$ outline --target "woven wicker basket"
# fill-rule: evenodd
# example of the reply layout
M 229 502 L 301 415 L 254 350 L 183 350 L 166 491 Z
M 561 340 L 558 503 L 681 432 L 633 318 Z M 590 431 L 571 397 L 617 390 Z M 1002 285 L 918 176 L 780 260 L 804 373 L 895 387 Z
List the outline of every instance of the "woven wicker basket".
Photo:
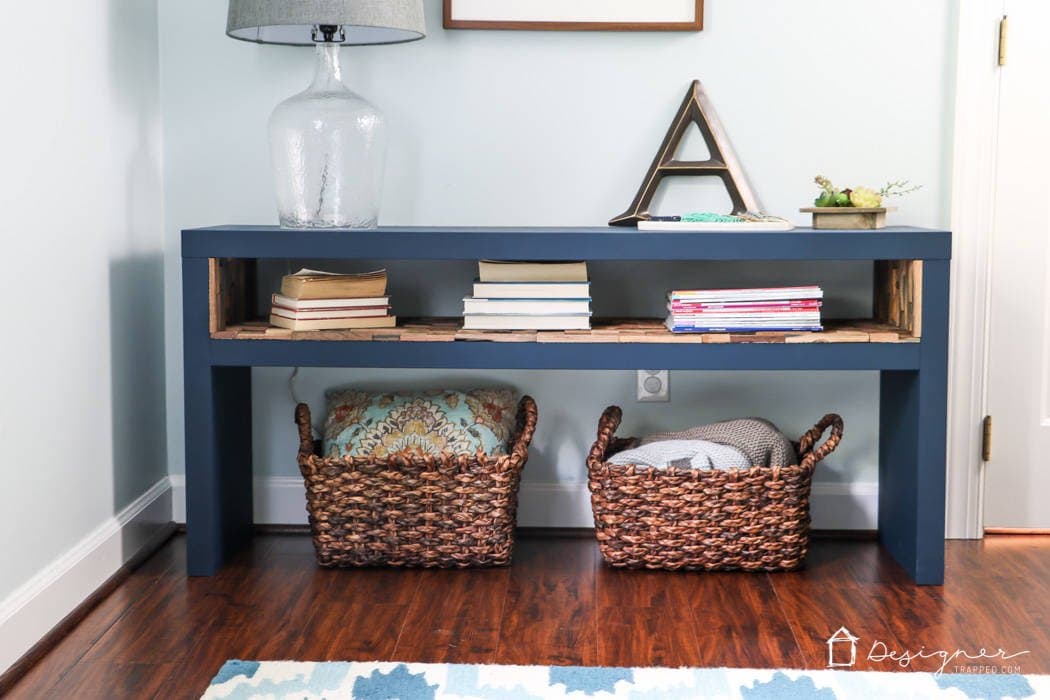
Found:
M 631 465 L 611 465 L 605 461 L 615 453 L 637 445 L 637 439 L 614 438 L 623 413 L 618 406 L 610 406 L 600 418 L 597 437 L 587 461 L 597 539 L 605 561 L 614 567 L 683 570 L 709 570 L 784 571 L 800 568 L 808 551 L 810 486 L 814 466 L 836 448 L 844 431 L 840 416 L 827 414 L 796 443 L 800 465 L 729 470 L 664 469 Z M 832 434 L 817 448 L 816 443 L 829 426 Z
M 300 439 L 298 462 L 306 484 L 307 506 L 317 559 L 321 566 L 474 567 L 508 565 L 514 541 L 518 486 L 538 417 L 534 399 L 525 395 L 518 406 L 517 425 L 505 456 L 446 454 L 414 458 L 395 456 L 385 459 L 353 457 L 329 458 L 319 456 L 312 436 L 309 406 L 300 403 L 295 410 Z

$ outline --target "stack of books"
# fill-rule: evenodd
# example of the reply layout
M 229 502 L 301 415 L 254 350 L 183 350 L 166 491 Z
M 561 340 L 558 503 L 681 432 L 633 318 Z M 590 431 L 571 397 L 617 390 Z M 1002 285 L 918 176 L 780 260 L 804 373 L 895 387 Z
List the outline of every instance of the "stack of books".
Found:
M 396 317 L 390 315 L 389 296 L 386 295 L 387 277 L 385 270 L 356 274 L 342 274 L 303 269 L 296 273 L 283 277 L 280 293 L 273 294 L 270 321 L 271 325 L 296 331 L 371 328 L 387 328 L 396 326 Z
M 520 262 L 483 260 L 479 262 L 479 275 L 474 285 L 473 296 L 464 298 L 464 328 L 468 330 L 584 330 L 590 328 L 590 291 L 586 262 Z
M 674 333 L 701 332 L 815 331 L 822 330 L 820 314 L 823 292 L 819 286 L 706 290 L 676 290 L 668 294 L 668 307 L 667 327 Z

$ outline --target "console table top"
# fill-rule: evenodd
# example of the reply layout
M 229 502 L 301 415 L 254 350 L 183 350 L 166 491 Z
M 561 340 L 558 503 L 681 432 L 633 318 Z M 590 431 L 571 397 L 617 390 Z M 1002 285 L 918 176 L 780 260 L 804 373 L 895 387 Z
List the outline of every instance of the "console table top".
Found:
M 945 230 L 908 227 L 888 227 L 876 230 L 816 230 L 804 227 L 784 232 L 730 230 L 697 232 L 658 232 L 616 227 L 515 227 L 445 226 L 437 227 L 391 226 L 356 230 L 334 229 L 298 230 L 273 226 L 229 225 L 183 230 L 181 255 L 185 258 L 351 258 L 472 260 L 481 258 L 551 260 L 562 259 L 611 260 L 945 260 L 951 257 L 951 233 Z

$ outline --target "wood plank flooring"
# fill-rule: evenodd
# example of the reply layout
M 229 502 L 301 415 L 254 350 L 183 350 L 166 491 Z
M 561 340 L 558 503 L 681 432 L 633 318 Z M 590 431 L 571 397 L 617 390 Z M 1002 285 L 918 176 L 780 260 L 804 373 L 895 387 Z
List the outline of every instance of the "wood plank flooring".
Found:
M 780 574 L 681 574 L 616 570 L 603 566 L 595 544 L 589 539 L 526 537 L 519 540 L 511 568 L 474 571 L 412 570 L 324 570 L 315 566 L 310 538 L 302 535 L 265 535 L 214 578 L 186 578 L 184 537 L 174 538 L 142 566 L 15 685 L 10 698 L 197 698 L 225 659 L 370 660 L 530 664 L 710 666 L 824 668 L 827 661 L 826 639 L 843 624 L 859 637 L 856 669 L 903 670 L 892 660 L 868 661 L 868 651 L 876 640 L 897 651 L 944 650 L 1030 652 L 1006 662 L 1024 673 L 1050 673 L 1050 536 L 994 536 L 981 541 L 948 541 L 946 585 L 917 588 L 875 543 L 815 540 L 805 570 Z M 930 658 L 914 662 L 905 670 L 934 670 L 942 662 Z

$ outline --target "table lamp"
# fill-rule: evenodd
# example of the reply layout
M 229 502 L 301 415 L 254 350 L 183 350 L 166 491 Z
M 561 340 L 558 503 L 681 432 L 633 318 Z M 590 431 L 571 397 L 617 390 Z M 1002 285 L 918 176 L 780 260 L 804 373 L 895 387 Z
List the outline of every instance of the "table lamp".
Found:
M 271 153 L 281 227 L 298 228 L 372 228 L 377 225 L 381 198 L 386 141 L 383 115 L 376 107 L 347 88 L 342 81 L 339 50 L 342 45 L 394 44 L 417 40 L 426 36 L 422 0 L 229 0 L 227 35 L 235 39 L 259 43 L 317 47 L 315 76 L 308 89 L 278 104 L 269 122 Z

